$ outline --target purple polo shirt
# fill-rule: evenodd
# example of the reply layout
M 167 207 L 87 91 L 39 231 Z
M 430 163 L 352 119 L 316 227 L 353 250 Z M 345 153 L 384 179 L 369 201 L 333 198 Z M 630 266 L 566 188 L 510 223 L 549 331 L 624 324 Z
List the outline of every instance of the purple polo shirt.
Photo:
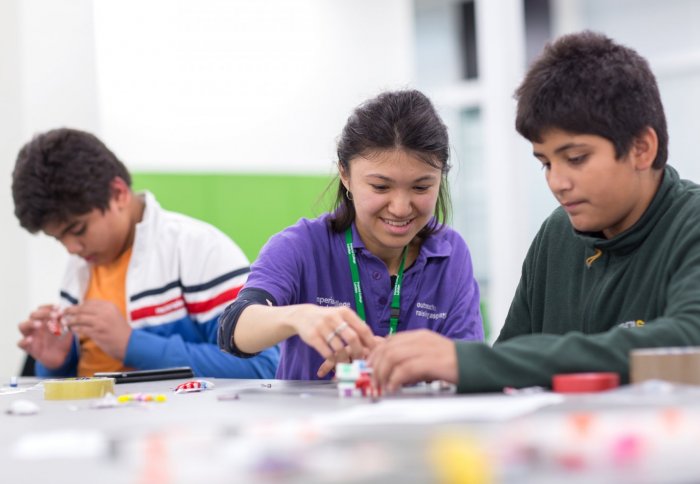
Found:
M 271 294 L 279 306 L 308 303 L 324 306 L 347 306 L 356 310 L 344 233 L 336 233 L 331 230 L 328 221 L 330 214 L 314 219 L 302 219 L 296 224 L 273 236 L 263 248 L 253 266 L 244 287 L 261 289 Z M 479 306 L 479 289 L 473 275 L 473 268 L 468 248 L 460 235 L 450 228 L 446 228 L 424 240 L 416 261 L 405 270 L 401 291 L 401 301 L 398 331 L 427 328 L 453 339 L 483 341 L 483 329 Z M 385 263 L 366 249 L 353 224 L 353 243 L 356 251 L 367 321 L 375 335 L 387 336 L 389 331 L 391 297 L 392 291 L 389 273 Z M 317 371 L 324 360 L 314 349 L 307 345 L 296 335 L 282 342 L 277 378 L 284 379 L 315 380 Z

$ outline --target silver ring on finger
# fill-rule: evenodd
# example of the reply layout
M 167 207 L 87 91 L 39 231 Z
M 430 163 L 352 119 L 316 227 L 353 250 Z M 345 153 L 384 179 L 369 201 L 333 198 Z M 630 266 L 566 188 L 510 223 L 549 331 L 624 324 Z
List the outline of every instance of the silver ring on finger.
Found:
M 325 338 L 326 343 L 330 345 L 331 341 L 337 336 L 337 333 L 334 331 L 327 335 L 326 340 Z

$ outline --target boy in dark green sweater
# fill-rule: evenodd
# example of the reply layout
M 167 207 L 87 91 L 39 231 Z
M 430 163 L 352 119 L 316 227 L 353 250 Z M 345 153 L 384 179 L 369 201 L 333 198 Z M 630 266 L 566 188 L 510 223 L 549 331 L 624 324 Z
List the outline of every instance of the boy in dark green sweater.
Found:
M 518 288 L 500 336 L 492 348 L 484 344 L 455 342 L 425 330 L 394 335 L 370 355 L 375 382 L 391 392 L 402 384 L 439 378 L 457 384 L 459 392 L 500 391 L 503 387 L 550 386 L 552 374 L 609 370 L 620 374 L 623 383 L 629 380 L 629 352 L 634 348 L 700 345 L 700 186 L 681 179 L 673 168 L 666 166 L 668 133 L 656 81 L 646 61 L 634 51 L 598 34 L 585 32 L 562 37 L 546 47 L 516 92 L 518 103 L 516 129 L 533 144 L 534 155 L 542 164 L 548 185 L 560 205 L 543 224 L 527 254 Z

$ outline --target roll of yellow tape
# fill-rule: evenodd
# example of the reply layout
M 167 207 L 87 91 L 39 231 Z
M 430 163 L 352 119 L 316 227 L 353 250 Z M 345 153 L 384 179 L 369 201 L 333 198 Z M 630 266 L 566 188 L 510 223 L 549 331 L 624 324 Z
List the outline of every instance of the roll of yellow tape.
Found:
M 100 398 L 109 393 L 114 394 L 114 378 L 69 378 L 65 379 L 47 380 L 43 382 L 45 400 L 68 400 L 77 399 Z

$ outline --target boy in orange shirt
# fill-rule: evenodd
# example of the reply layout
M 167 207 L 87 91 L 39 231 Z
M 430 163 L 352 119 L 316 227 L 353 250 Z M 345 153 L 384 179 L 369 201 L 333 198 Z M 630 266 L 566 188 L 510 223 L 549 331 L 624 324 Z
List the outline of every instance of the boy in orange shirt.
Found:
M 38 135 L 21 149 L 14 169 L 12 188 L 16 215 L 22 227 L 33 233 L 41 231 L 61 242 L 71 255 L 61 288 L 61 305 L 42 305 L 18 326 L 23 338 L 17 344 L 37 361 L 37 376 L 90 376 L 96 372 L 190 366 L 198 376 L 253 378 L 274 378 L 279 355 L 276 347 L 247 360 L 220 352 L 216 344 L 218 316 L 235 297 L 247 277 L 249 261 L 235 243 L 211 225 L 161 208 L 151 193 L 132 193 L 130 174 L 124 165 L 99 139 L 88 133 L 70 129 L 57 129 Z M 61 334 L 60 327 L 69 329 Z

